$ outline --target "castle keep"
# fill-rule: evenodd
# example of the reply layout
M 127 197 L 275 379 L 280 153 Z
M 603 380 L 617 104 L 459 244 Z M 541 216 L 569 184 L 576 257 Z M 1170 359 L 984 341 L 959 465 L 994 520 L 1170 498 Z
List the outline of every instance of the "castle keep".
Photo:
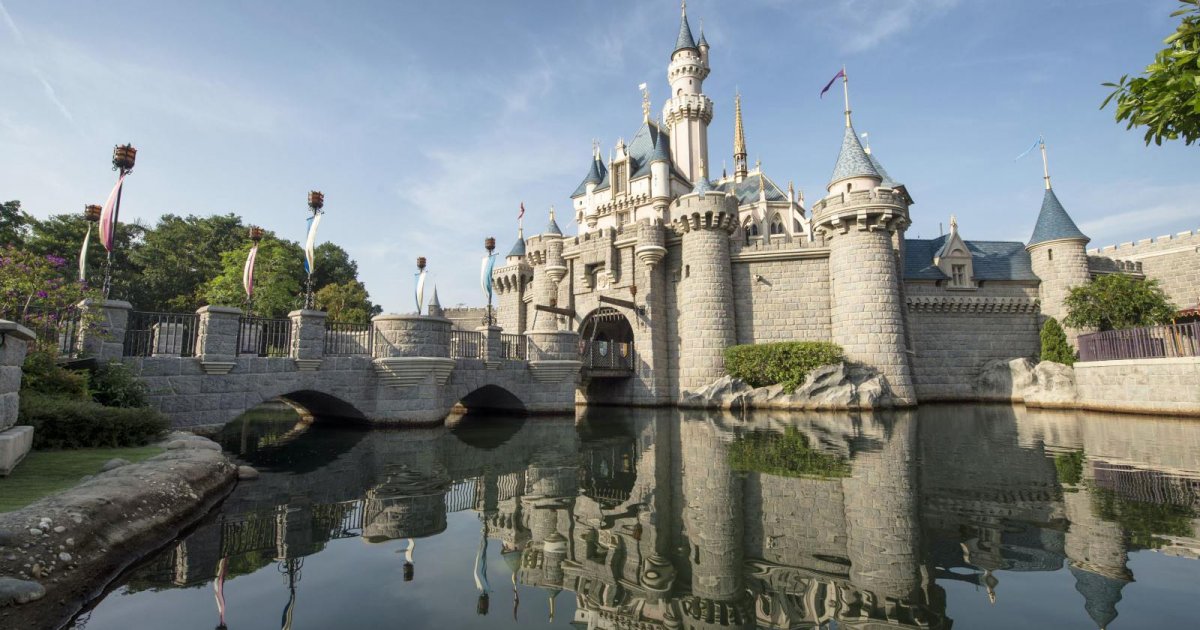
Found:
M 642 123 L 629 142 L 619 141 L 606 161 L 594 145 L 584 178 L 570 198 L 579 235 L 564 236 L 553 215 L 540 235 L 522 235 L 492 277 L 499 299 L 498 324 L 507 332 L 578 330 L 585 364 L 581 396 L 590 402 L 669 404 L 724 377 L 723 350 L 730 345 L 787 341 L 829 341 L 840 345 L 849 359 L 881 374 L 895 404 L 970 398 L 979 369 L 991 360 L 1038 356 L 1040 324 L 1044 317 L 1062 318 L 1067 291 L 1098 274 L 1121 273 L 1163 278 L 1168 296 L 1181 306 L 1197 302 L 1200 239 L 1189 233 L 1100 250 L 1085 250 L 1089 240 L 1073 222 L 1045 174 L 1045 197 L 1028 243 L 968 239 L 952 216 L 949 233 L 934 239 L 907 239 L 915 199 L 858 138 L 847 106 L 843 141 L 824 197 L 807 206 L 790 183 L 784 189 L 758 165 L 748 164 L 740 95 L 734 98 L 733 172 L 710 176 L 708 130 L 715 108 L 702 86 L 710 72 L 708 43 L 702 33 L 695 39 L 684 12 L 667 70 L 670 94 L 657 121 L 644 98 Z

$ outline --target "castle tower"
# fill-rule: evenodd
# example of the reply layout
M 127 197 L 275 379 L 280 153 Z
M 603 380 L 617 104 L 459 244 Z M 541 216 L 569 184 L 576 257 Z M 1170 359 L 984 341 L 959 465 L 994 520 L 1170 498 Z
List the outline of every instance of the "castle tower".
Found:
M 664 105 L 663 116 L 670 130 L 672 160 L 682 174 L 691 182 L 697 182 L 701 177 L 701 165 L 707 161 L 707 129 L 713 115 L 712 101 L 702 93 L 702 83 L 710 71 L 707 60 L 708 42 L 699 47 L 694 40 L 688 22 L 684 3 L 679 33 L 668 69 L 668 78 L 671 88 L 671 96 Z
M 1086 245 L 1091 240 L 1080 231 L 1058 199 L 1051 185 L 1044 141 L 1039 143 L 1043 159 L 1045 193 L 1034 231 L 1026 248 L 1030 256 L 1033 270 L 1040 280 L 1039 293 L 1042 314 L 1060 321 L 1067 315 L 1064 302 L 1071 288 L 1085 284 L 1089 279 Z M 1073 345 L 1081 330 L 1066 329 L 1068 336 Z
M 908 405 L 917 403 L 905 343 L 904 305 L 902 300 L 900 266 L 894 241 L 910 223 L 907 194 L 901 190 L 881 188 L 884 179 L 865 152 L 851 123 L 848 102 L 842 147 L 828 189 L 828 195 L 813 206 L 813 224 L 829 244 L 832 297 L 832 341 L 842 346 L 846 358 L 876 368 L 885 376 L 896 403 Z
M 740 182 L 744 180 L 748 172 L 747 152 L 746 148 L 742 115 L 740 93 L 735 96 L 735 121 L 734 144 L 734 174 L 735 182 Z
M 556 306 L 559 284 L 568 271 L 563 257 L 563 239 L 561 231 L 555 220 L 553 209 L 551 209 L 548 225 L 541 235 L 536 238 L 537 250 L 531 256 L 531 266 L 533 270 L 532 292 L 533 304 L 538 305 Z M 551 313 L 535 312 L 533 316 L 532 330 L 549 331 L 558 330 L 557 317 Z
M 730 236 L 738 226 L 737 197 L 713 189 L 702 169 L 694 191 L 677 199 L 671 210 L 673 218 L 672 227 L 682 238 L 682 266 L 680 276 L 681 294 L 678 310 L 680 314 L 678 328 L 681 339 L 678 386 L 680 390 L 698 390 L 725 375 L 723 352 L 725 348 L 736 343 L 730 251 Z
M 523 229 L 519 229 L 518 239 L 507 255 L 503 266 L 493 269 L 493 288 L 497 297 L 496 314 L 498 326 L 511 333 L 523 332 L 526 327 L 526 312 L 523 297 L 533 270 L 528 263 L 526 253 L 526 241 L 523 235 Z

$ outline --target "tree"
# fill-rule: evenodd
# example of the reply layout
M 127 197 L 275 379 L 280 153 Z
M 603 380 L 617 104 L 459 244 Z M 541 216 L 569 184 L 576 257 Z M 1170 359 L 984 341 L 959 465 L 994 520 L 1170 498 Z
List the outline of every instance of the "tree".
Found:
M 1055 318 L 1051 317 L 1044 322 L 1040 333 L 1041 349 L 1041 360 L 1061 363 L 1067 365 L 1073 365 L 1075 361 L 1075 353 L 1069 342 L 1063 329 Z
M 1142 76 L 1131 78 L 1127 74 L 1117 83 L 1102 84 L 1114 89 L 1101 105 L 1101 110 L 1116 99 L 1116 121 L 1127 121 L 1127 128 L 1146 127 L 1145 142 L 1160 145 L 1164 139 L 1174 140 L 1182 137 L 1188 146 L 1200 138 L 1200 0 L 1180 0 L 1182 8 L 1172 13 L 1172 17 L 1181 17 L 1181 22 L 1175 33 L 1164 40 L 1167 46 L 1156 54 L 1154 62 L 1147 66 Z
M 89 224 L 80 213 L 53 215 L 43 220 L 29 219 L 30 233 L 23 248 L 33 253 L 44 256 L 50 255 L 63 258 L 66 264 L 59 268 L 64 278 L 74 279 L 78 278 L 78 262 L 81 246 Z M 136 250 L 140 247 L 146 228 L 139 223 L 122 223 L 117 224 L 115 239 L 113 284 L 110 296 L 115 299 L 127 300 L 137 307 L 143 302 L 142 270 L 136 261 Z M 100 240 L 97 226 L 93 225 L 87 258 L 87 278 L 90 286 L 101 287 L 106 253 Z
M 1066 325 L 1073 328 L 1095 328 L 1101 331 L 1169 323 L 1176 310 L 1155 280 L 1141 280 L 1125 274 L 1111 274 L 1100 276 L 1083 285 L 1073 287 L 1065 300 L 1068 316 L 1063 320 Z
M 331 242 L 323 242 L 314 249 L 314 267 L 313 280 L 314 292 L 330 284 L 342 284 L 356 280 L 358 271 L 357 265 L 343 248 Z
M 58 323 L 66 312 L 84 299 L 97 297 L 95 293 L 78 281 L 64 277 L 63 268 L 68 263 L 63 258 L 51 255 L 41 255 L 7 246 L 0 250 L 0 318 L 17 321 L 35 330 L 38 334 L 37 345 L 39 349 L 54 353 L 58 346 Z
M 6 202 L 0 203 L 0 246 L 7 245 L 20 246 L 27 237 L 29 218 L 21 209 L 21 201 L 13 200 Z
M 183 217 L 172 214 L 162 216 L 155 227 L 146 231 L 143 244 L 129 255 L 140 271 L 144 292 L 144 301 L 134 305 L 141 310 L 191 312 L 203 304 L 208 282 L 222 272 L 222 254 L 245 246 L 248 241 L 247 231 L 240 217 L 231 214 L 203 217 L 191 215 Z
M 303 268 L 296 262 L 302 260 L 303 250 L 294 242 L 276 239 L 268 232 L 260 243 L 256 261 L 253 300 L 253 311 L 255 315 L 271 318 L 280 318 L 302 305 Z M 242 282 L 242 274 L 251 243 L 247 241 L 238 248 L 221 254 L 221 272 L 209 281 L 205 289 L 204 297 L 208 304 L 244 307 L 246 298 Z
M 329 284 L 317 291 L 315 297 L 316 307 L 327 312 L 329 321 L 355 323 L 367 323 L 372 315 L 377 314 L 377 308 L 368 300 L 369 296 L 362 282 L 352 279 L 344 283 L 336 284 Z

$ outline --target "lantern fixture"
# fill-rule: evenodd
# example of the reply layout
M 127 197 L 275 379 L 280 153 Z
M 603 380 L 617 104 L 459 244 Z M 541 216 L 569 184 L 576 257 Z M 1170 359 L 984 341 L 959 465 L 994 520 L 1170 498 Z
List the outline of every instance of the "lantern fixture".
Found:
M 89 204 L 85 206 L 84 213 L 84 217 L 88 222 L 95 223 L 99 221 L 102 211 L 102 207 L 99 205 Z

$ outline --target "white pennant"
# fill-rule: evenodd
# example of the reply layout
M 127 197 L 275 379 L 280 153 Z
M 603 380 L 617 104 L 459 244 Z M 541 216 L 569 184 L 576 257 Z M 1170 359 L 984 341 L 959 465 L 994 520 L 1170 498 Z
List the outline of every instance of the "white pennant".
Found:
M 82 282 L 86 281 L 86 259 L 90 241 L 90 235 L 92 227 L 91 223 L 89 221 L 87 233 L 85 235 L 80 252 L 79 263 L 79 281 Z
M 258 245 L 256 244 L 250 250 L 244 267 L 243 276 L 243 285 L 248 299 L 252 297 L 254 277 L 254 270 Z
M 424 304 L 424 290 L 426 278 L 426 272 L 423 270 L 418 273 L 415 297 L 416 298 L 417 314 L 420 315 Z
M 305 252 L 308 274 L 311 275 L 315 269 L 314 265 L 315 259 L 315 245 L 317 230 L 322 214 L 317 214 L 313 219 L 308 234 L 305 248 Z

